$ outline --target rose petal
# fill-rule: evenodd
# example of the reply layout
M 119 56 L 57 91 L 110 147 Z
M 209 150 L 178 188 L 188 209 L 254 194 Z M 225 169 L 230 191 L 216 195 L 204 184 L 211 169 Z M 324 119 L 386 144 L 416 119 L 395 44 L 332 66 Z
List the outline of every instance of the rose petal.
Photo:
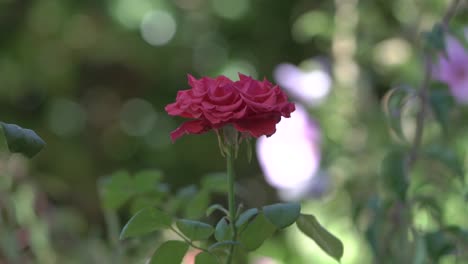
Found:
M 209 130 L 211 128 L 204 121 L 200 120 L 192 120 L 194 121 L 189 121 L 185 122 L 170 134 L 171 138 L 171 139 L 174 143 L 177 139 L 186 134 L 201 134 Z
M 276 125 L 281 119 L 281 115 L 278 113 L 267 113 L 262 115 L 254 116 L 249 118 L 241 119 L 235 122 L 234 123 L 234 127 L 241 132 L 247 132 L 252 136 L 257 138 L 263 135 L 269 136 L 273 135 L 276 131 Z

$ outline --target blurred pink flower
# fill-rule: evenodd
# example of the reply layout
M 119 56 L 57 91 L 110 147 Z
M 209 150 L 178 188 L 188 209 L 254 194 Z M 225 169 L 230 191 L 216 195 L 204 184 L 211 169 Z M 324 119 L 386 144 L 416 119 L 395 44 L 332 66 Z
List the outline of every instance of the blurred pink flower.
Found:
M 256 264 L 278 264 L 278 261 L 275 260 L 269 257 L 262 257 L 255 259 L 253 263 Z
M 446 54 L 439 55 L 438 63 L 434 67 L 434 78 L 447 84 L 456 101 L 464 104 L 468 104 L 468 53 L 460 41 L 451 36 L 446 36 Z
M 319 129 L 315 122 L 311 120 L 308 113 L 304 107 L 296 103 L 296 111 L 292 113 L 290 118 L 282 120 L 277 126 L 277 132 L 269 138 L 264 137 L 260 137 L 257 142 L 257 154 L 259 162 L 268 183 L 279 190 L 284 199 L 297 199 L 309 193 L 311 186 L 319 168 L 320 160 L 320 134 Z
M 195 249 L 191 250 L 189 250 L 186 254 L 183 260 L 182 264 L 195 264 L 195 259 L 198 254 L 201 253 L 201 250 Z
M 282 87 L 297 100 L 309 106 L 314 106 L 322 102 L 330 92 L 332 81 L 330 76 L 327 71 L 319 68 L 313 70 L 305 71 L 295 65 L 287 63 L 277 65 L 274 72 L 274 77 L 278 84 Z M 316 62 L 309 60 L 304 63 L 318 63 Z

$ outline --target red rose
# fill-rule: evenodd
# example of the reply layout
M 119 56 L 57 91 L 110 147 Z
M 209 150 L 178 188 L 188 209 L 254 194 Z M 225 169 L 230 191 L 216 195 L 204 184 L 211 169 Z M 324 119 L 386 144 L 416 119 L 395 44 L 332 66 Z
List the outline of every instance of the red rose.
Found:
M 266 80 L 262 82 L 254 80 L 247 76 L 239 74 L 241 80 L 234 82 L 224 76 L 221 76 L 214 79 L 206 77 L 197 80 L 193 77 L 189 75 L 189 84 L 192 88 L 188 90 L 179 91 L 175 103 L 167 105 L 165 109 L 169 115 L 178 116 L 194 119 L 186 122 L 170 134 L 173 141 L 186 134 L 200 134 L 212 129 L 217 129 L 231 123 L 238 131 L 245 132 L 254 137 L 258 137 L 264 135 L 271 136 L 276 130 L 275 126 L 280 120 L 282 116 L 289 117 L 291 112 L 294 111 L 294 104 L 288 102 L 285 94 L 280 90 L 278 86 L 274 86 Z
M 236 87 L 247 106 L 247 113 L 240 119 L 233 123 L 236 129 L 242 132 L 247 132 L 254 137 L 259 137 L 263 135 L 270 136 L 276 132 L 276 124 L 281 120 L 281 116 L 290 118 L 290 113 L 295 110 L 294 104 L 289 102 L 287 96 L 277 85 L 273 86 L 270 82 L 265 79 L 261 82 L 239 73 L 240 80 L 235 83 Z

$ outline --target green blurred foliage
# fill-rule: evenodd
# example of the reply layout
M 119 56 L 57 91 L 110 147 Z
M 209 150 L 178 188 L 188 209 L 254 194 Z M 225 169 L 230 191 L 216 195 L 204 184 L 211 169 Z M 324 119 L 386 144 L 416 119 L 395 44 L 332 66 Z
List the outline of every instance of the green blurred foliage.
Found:
M 271 80 L 274 67 L 283 61 L 298 64 L 311 57 L 323 57 L 337 79 L 330 96 L 321 107 L 311 109 L 311 113 L 320 125 L 323 136 L 323 167 L 331 177 L 333 189 L 323 199 L 306 201 L 304 206 L 344 241 L 346 251 L 341 263 L 371 263 L 372 254 L 382 257 L 398 250 L 401 234 L 392 229 L 406 219 L 395 217 L 396 212 L 415 215 L 416 226 L 425 232 L 415 235 L 417 241 L 425 241 L 428 252 L 418 251 L 422 256 L 453 250 L 451 241 L 466 239 L 466 173 L 463 167 L 468 162 L 463 155 L 468 147 L 468 110 L 454 105 L 444 91 L 437 91 L 445 96 L 430 97 L 434 115 L 427 124 L 424 138 L 426 159 L 417 162 L 410 186 L 395 186 L 404 189 L 413 206 L 410 213 L 396 201 L 379 199 L 382 191 L 378 181 L 383 167 L 398 168 L 381 162 L 391 149 L 401 144 L 388 129 L 381 103 L 386 92 L 403 83 L 416 88 L 422 77 L 420 58 L 421 31 L 429 31 L 445 10 L 448 1 L 365 0 L 357 1 L 183 0 L 116 0 L 110 1 L 0 0 L 0 121 L 34 129 L 47 143 L 46 148 L 29 163 L 16 156 L 0 157 L 0 198 L 1 220 L 14 218 L 31 232 L 31 246 L 22 250 L 28 255 L 34 254 L 45 264 L 56 258 L 61 263 L 110 263 L 121 258 L 123 247 L 138 259 L 150 257 L 161 237 L 149 237 L 139 241 L 127 241 L 122 244 L 116 240 L 123 220 L 147 205 L 166 198 L 167 192 L 177 198 L 167 208 L 189 218 L 199 218 L 210 203 L 226 203 L 219 193 L 223 188 L 210 173 L 225 170 L 214 133 L 181 138 L 175 145 L 170 142 L 169 134 L 182 120 L 167 117 L 163 107 L 174 100 L 177 91 L 188 88 L 186 75 L 211 76 L 223 74 L 233 78 L 238 71 L 260 78 L 264 76 Z M 268 256 L 284 263 L 335 263 L 316 248 L 311 248 L 295 230 L 275 236 L 250 257 Z M 265 183 L 255 159 L 249 164 L 242 154 L 236 165 L 241 201 L 249 207 L 259 207 L 277 200 L 274 190 Z M 102 206 L 96 181 L 121 169 L 130 171 L 115 188 L 122 200 Z M 147 192 L 148 183 L 133 182 L 132 174 L 147 169 L 164 171 L 164 184 L 153 192 Z M 401 133 L 407 138 L 414 120 L 414 105 L 408 104 L 398 117 L 402 121 Z M 354 66 L 346 69 L 353 81 L 340 82 L 339 63 L 344 53 Z M 18 226 L 13 226 L 0 234 L 2 246 L 17 240 Z M 465 11 L 453 20 L 454 29 L 458 30 L 468 23 Z M 338 10 L 354 10 L 352 21 L 337 14 Z M 381 217 L 395 220 L 391 225 L 377 220 Z M 29 210 L 33 201 L 39 204 L 37 210 Z M 457 225 L 460 230 L 438 228 Z M 189 209 L 181 209 L 190 201 Z M 127 202 L 123 209 L 114 210 Z M 442 263 L 456 263 L 449 259 Z M 113 192 L 102 195 L 113 197 Z

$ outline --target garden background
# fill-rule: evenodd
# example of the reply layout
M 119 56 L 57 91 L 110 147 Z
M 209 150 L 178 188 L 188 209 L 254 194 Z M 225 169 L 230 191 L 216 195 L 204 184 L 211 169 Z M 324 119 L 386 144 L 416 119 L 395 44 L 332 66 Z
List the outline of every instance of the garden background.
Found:
M 309 150 L 282 149 L 281 142 L 297 134 L 283 134 L 277 145 L 266 147 L 267 153 L 274 150 L 284 155 L 281 166 L 261 154 L 261 146 L 253 144 L 254 156 L 249 164 L 244 145 L 236 162 L 239 200 L 250 208 L 278 201 L 302 199 L 303 211 L 315 214 L 323 225 L 342 240 L 346 250 L 341 263 L 373 263 L 372 207 L 382 189 L 379 182 L 382 161 L 389 150 L 402 142 L 390 131 L 383 103 L 387 92 L 396 87 L 418 87 L 424 74 L 421 50 L 421 32 L 430 30 L 443 15 L 450 1 L 441 0 L 410 1 L 362 0 L 309 1 L 305 0 L 272 1 L 266 0 L 116 0 L 111 1 L 29 0 L 0 0 L 0 120 L 34 129 L 48 145 L 30 161 L 19 155 L 2 156 L 1 173 L 11 175 L 9 192 L 0 190 L 2 200 L 11 198 L 20 223 L 10 229 L 21 242 L 21 251 L 31 263 L 115 263 L 117 248 L 125 248 L 125 263 L 144 263 L 144 256 L 154 248 L 148 241 L 158 241 L 160 234 L 140 239 L 118 242 L 115 234 L 131 216 L 131 204 L 126 204 L 109 214 L 99 196 L 100 183 L 108 176 L 125 170 L 132 174 L 151 169 L 162 171 L 164 186 L 174 195 L 181 190 L 193 191 L 194 197 L 206 176 L 225 171 L 225 164 L 214 133 L 184 137 L 172 144 L 169 135 L 183 120 L 167 116 L 164 107 L 173 102 L 178 90 L 188 89 L 187 73 L 196 77 L 225 75 L 236 80 L 238 72 L 279 84 L 308 114 L 313 125 L 308 128 L 313 135 L 302 140 Z M 420 163 L 414 174 L 423 175 L 434 185 L 427 191 L 436 198 L 440 216 L 444 224 L 468 228 L 467 216 L 466 188 L 451 172 L 460 168 L 462 180 L 465 176 L 463 168 L 467 160 L 463 155 L 456 165 L 447 168 L 428 161 Z M 336 263 L 295 228 L 275 235 L 250 257 L 252 263 Z M 460 104 L 455 107 L 444 128 L 431 116 L 427 122 L 425 136 L 428 142 L 439 138 L 445 129 L 451 134 L 449 139 L 439 140 L 461 155 L 468 147 L 468 112 L 466 106 Z M 436 222 L 429 208 L 414 209 L 416 226 L 422 230 L 435 230 Z M 416 106 L 407 108 L 403 114 L 403 134 L 413 137 Z M 468 20 L 467 10 L 462 8 L 450 24 L 454 30 L 461 33 Z M 457 263 L 457 257 L 449 254 L 441 257 L 439 263 Z M 6 229 L 0 221 L 2 248 L 7 248 L 10 242 L 5 240 Z M 288 175 L 269 174 L 267 166 L 276 166 Z M 212 194 L 210 202 L 226 203 L 224 196 Z M 200 198 L 196 208 L 205 208 L 209 201 Z M 301 165 L 301 161 L 307 164 L 305 177 Z

